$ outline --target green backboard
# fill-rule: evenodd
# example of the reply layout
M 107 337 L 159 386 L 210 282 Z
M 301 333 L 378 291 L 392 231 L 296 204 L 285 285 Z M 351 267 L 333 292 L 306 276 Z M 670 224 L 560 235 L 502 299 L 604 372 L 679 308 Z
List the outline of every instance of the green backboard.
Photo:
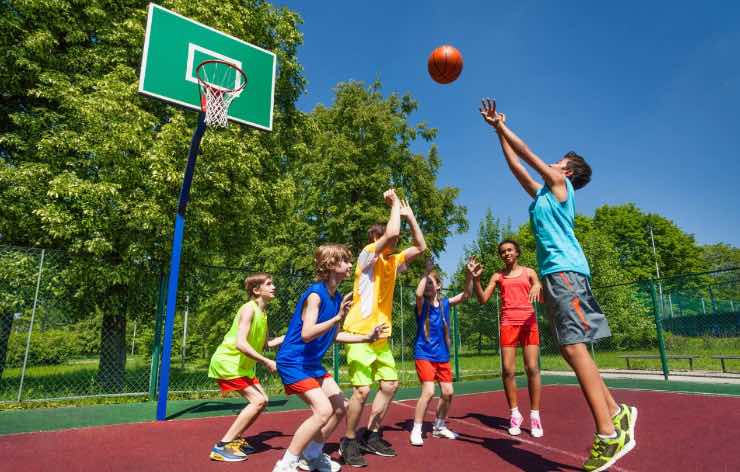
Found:
M 182 16 L 150 2 L 148 9 L 148 18 L 139 84 L 140 93 L 195 110 L 201 110 L 199 86 L 195 73 L 197 67 L 203 60 L 218 59 L 237 65 L 247 75 L 247 85 L 233 101 L 229 109 L 229 120 L 267 130 L 272 130 L 276 61 L 275 54 Z M 221 80 L 230 80 L 234 83 L 215 84 L 234 88 L 240 84 L 241 77 L 238 73 Z

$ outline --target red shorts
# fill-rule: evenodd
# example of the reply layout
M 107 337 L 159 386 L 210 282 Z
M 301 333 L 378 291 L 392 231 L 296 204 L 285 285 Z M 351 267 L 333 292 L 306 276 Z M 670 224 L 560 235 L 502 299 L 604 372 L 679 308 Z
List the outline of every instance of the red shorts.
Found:
M 333 377 L 330 373 L 325 373 L 324 377 L 318 378 L 309 377 L 292 384 L 284 385 L 284 389 L 287 395 L 303 393 L 316 388 L 321 388 L 324 379 Z
M 537 323 L 528 323 L 521 325 L 501 325 L 500 330 L 500 342 L 502 347 L 513 347 L 533 345 L 539 346 L 539 333 Z
M 240 378 L 228 379 L 217 379 L 217 383 L 218 383 L 222 393 L 226 393 L 232 391 L 240 391 L 245 389 L 251 386 L 260 384 L 259 380 L 255 377 L 251 378 L 247 377 L 238 377 Z
M 421 382 L 431 382 L 436 381 L 440 382 L 451 383 L 453 380 L 449 362 L 433 362 L 433 361 L 417 359 L 415 363 L 418 377 Z

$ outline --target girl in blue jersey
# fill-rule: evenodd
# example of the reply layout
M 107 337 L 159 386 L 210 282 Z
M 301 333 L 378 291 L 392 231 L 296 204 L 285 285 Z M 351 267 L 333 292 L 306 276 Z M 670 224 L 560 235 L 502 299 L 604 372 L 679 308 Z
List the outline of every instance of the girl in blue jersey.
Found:
M 438 274 L 433 271 L 433 261 L 428 259 L 426 270 L 416 289 L 416 308 L 417 330 L 414 352 L 417 373 L 421 384 L 421 394 L 416 405 L 413 429 L 410 436 L 410 443 L 415 446 L 423 446 L 422 425 L 426 410 L 435 390 L 435 381 L 440 384 L 441 393 L 436 412 L 436 418 L 432 430 L 433 436 L 451 439 L 456 439 L 457 435 L 446 426 L 445 421 L 454 394 L 450 364 L 450 307 L 469 299 L 472 289 L 474 262 L 471 258 L 466 266 L 466 278 L 464 291 L 450 298 L 439 299 L 441 281 Z
M 312 415 L 298 427 L 283 458 L 276 463 L 273 472 L 295 472 L 299 466 L 305 470 L 317 470 L 321 472 L 331 472 L 341 467 L 322 452 L 324 443 L 344 416 L 346 411 L 347 402 L 340 388 L 321 363 L 322 358 L 334 341 L 348 343 L 373 342 L 387 329 L 384 324 L 378 326 L 368 335 L 356 335 L 339 331 L 339 326 L 351 305 L 352 293 L 344 297 L 337 291 L 338 285 L 349 275 L 352 267 L 350 251 L 345 245 L 327 244 L 319 247 L 315 253 L 317 280 L 302 295 L 297 304 L 282 345 L 276 357 L 277 370 L 288 394 L 296 394 L 311 407 Z

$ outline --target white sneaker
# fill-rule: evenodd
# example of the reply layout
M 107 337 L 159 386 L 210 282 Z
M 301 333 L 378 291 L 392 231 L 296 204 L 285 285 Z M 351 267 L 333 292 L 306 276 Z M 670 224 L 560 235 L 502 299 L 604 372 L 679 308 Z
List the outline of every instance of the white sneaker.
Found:
M 421 431 L 412 430 L 411 434 L 410 435 L 410 443 L 414 446 L 422 446 L 424 442 L 423 438 L 422 437 Z
M 457 439 L 458 434 L 454 432 L 447 428 L 447 426 L 443 426 L 439 428 L 435 427 L 433 429 L 433 436 L 438 437 L 450 439 Z
M 508 429 L 509 434 L 515 436 L 521 434 L 521 426 L 523 422 L 523 417 L 520 415 L 512 415 L 510 418 L 510 426 Z
M 306 471 L 333 472 L 337 472 L 341 469 L 341 465 L 337 462 L 333 461 L 328 454 L 322 453 L 321 455 L 311 460 L 308 460 L 302 456 L 297 465 L 299 469 Z
M 290 463 L 286 462 L 281 459 L 275 465 L 272 472 L 297 472 L 298 464 L 297 462 Z
M 536 438 L 540 438 L 544 435 L 544 431 L 541 422 L 540 418 L 536 418 L 532 417 L 530 418 L 531 428 L 531 435 Z

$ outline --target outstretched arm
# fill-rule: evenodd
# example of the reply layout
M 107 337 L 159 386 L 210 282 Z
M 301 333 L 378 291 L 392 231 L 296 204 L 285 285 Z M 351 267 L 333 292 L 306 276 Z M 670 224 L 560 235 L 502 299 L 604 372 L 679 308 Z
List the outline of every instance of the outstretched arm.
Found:
M 532 178 L 506 139 L 501 134 L 497 134 L 508 165 L 512 173 L 520 184 L 529 195 L 534 198 L 542 185 Z M 500 113 L 502 122 L 505 122 L 505 115 Z
M 524 141 L 508 128 L 505 122 L 505 116 L 496 112 L 496 107 L 495 100 L 487 99 L 482 101 L 483 105 L 480 112 L 486 122 L 490 125 L 495 128 L 501 139 L 507 142 L 516 155 L 520 157 L 540 174 L 547 185 L 559 201 L 565 201 L 567 198 L 567 189 L 565 185 L 565 176 L 560 172 L 552 168 L 548 165 L 528 147 Z M 525 189 L 531 194 L 530 190 L 525 185 Z
M 473 271 L 477 263 L 471 256 L 466 265 L 466 270 L 465 274 L 466 276 L 464 288 L 463 292 L 460 293 L 450 298 L 449 297 L 449 302 L 452 307 L 463 302 L 467 300 L 470 296 L 472 292 L 473 288 Z
M 420 313 L 423 305 L 423 298 L 427 281 L 428 276 L 432 271 L 434 267 L 434 263 L 431 257 L 427 259 L 425 271 L 418 284 L 415 292 L 416 304 L 416 314 Z
M 318 294 L 312 292 L 308 297 L 304 304 L 302 315 L 303 323 L 301 334 L 302 340 L 307 343 L 319 337 L 336 324 L 340 322 L 346 313 L 351 303 L 352 293 L 347 294 L 343 300 L 339 312 L 333 317 L 321 323 L 317 323 L 320 304 L 320 298 Z
M 385 233 L 375 241 L 376 254 L 380 254 L 385 247 L 394 248 L 398 240 L 400 232 L 400 222 L 401 204 L 400 200 L 397 196 L 394 189 L 390 189 L 384 192 L 384 199 L 391 208 L 390 216 L 386 228 Z
M 424 237 L 413 212 L 407 201 L 401 201 L 400 214 L 405 218 L 406 218 L 410 226 L 413 240 L 413 246 L 406 249 L 402 252 L 404 264 L 408 264 L 421 254 L 425 252 L 426 248 L 426 243 Z

